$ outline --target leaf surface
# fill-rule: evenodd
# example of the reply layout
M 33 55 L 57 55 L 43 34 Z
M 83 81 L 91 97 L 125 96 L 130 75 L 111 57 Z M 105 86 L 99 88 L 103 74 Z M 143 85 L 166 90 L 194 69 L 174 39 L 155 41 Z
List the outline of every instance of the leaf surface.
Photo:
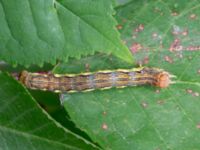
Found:
M 24 88 L 18 83 L 6 74 L 1 72 L 0 73 L 0 133 L 0 148 L 6 150 L 22 150 L 33 149 L 42 150 L 46 149 L 53 150 L 66 150 L 68 149 L 72 150 L 91 149 L 99 149 L 91 143 L 68 130 L 63 127 L 58 123 L 51 118 L 47 113 L 42 110 Z
M 200 6 L 198 1 L 191 1 L 189 4 L 188 1 L 143 1 L 133 1 L 125 5 L 117 7 L 117 17 L 121 26 L 122 37 L 132 51 L 138 64 L 161 68 L 178 77 L 172 80 L 176 82 L 165 89 L 158 89 L 154 87 L 147 86 L 139 87 L 130 87 L 122 89 L 99 90 L 91 92 L 83 93 L 65 94 L 64 105 L 69 114 L 78 127 L 84 130 L 95 141 L 101 146 L 106 149 L 121 149 L 150 150 L 154 149 L 187 150 L 192 150 L 199 149 L 200 129 L 200 73 L 199 62 L 200 64 L 199 18 L 199 8 Z M 106 69 L 128 68 L 132 66 L 115 59 L 102 57 L 98 55 L 92 58 L 87 58 L 80 61 L 72 61 L 68 64 L 61 64 L 54 69 L 56 73 L 84 72 L 86 69 L 83 65 L 90 66 L 90 71 Z
M 112 16 L 114 12 L 112 8 L 112 2 L 104 0 L 100 1 L 86 0 L 79 1 L 65 0 L 60 1 L 46 0 L 41 0 L 37 1 L 31 0 L 26 0 L 22 1 L 18 0 L 14 1 L 10 0 L 0 0 L 0 7 L 0 58 L 14 65 L 19 64 L 27 66 L 34 64 L 42 66 L 44 62 L 55 64 L 56 60 L 60 60 L 67 61 L 69 57 L 79 58 L 83 55 L 90 55 L 97 51 L 107 53 L 113 53 L 117 56 L 130 62 L 132 62 L 132 57 L 127 47 L 123 45 L 120 39 L 119 34 L 115 28 L 116 22 Z

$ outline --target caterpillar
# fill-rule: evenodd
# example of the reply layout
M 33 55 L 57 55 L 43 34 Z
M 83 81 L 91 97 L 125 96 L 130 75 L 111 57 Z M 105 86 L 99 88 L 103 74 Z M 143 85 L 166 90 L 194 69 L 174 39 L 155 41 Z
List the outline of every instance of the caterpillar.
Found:
M 26 86 L 26 88 L 52 91 L 57 93 L 61 93 L 68 92 L 66 93 L 79 92 L 83 92 L 90 91 L 98 89 L 108 89 L 114 87 L 119 88 L 123 88 L 129 86 L 147 85 L 145 84 L 151 85 L 162 88 L 165 88 L 169 86 L 171 82 L 170 77 L 172 76 L 167 72 L 159 68 L 139 67 L 140 68 L 127 69 L 107 70 L 95 72 L 89 72 L 78 74 L 63 74 L 41 73 L 33 73 L 25 71 L 21 72 L 18 77 L 20 82 Z

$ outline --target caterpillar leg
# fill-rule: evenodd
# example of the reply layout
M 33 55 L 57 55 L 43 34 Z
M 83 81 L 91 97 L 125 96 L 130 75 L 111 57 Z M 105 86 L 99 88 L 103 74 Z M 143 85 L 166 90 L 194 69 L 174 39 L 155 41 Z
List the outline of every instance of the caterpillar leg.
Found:
M 60 93 L 59 96 L 60 103 L 63 107 L 64 103 L 64 102 L 68 101 L 71 96 L 70 94 L 66 93 Z

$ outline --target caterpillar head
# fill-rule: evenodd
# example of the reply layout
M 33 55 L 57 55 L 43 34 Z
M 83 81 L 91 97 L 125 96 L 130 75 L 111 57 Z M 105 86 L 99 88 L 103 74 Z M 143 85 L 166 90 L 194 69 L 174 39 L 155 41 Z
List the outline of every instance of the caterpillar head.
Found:
M 156 77 L 156 81 L 157 80 L 155 84 L 155 86 L 162 88 L 165 88 L 169 86 L 171 82 L 169 73 L 165 72 L 163 72 L 159 73 Z

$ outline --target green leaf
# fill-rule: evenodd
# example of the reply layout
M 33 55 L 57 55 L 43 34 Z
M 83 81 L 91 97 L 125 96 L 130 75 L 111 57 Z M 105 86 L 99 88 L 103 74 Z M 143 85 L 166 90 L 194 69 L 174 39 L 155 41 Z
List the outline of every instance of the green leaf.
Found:
M 124 5 L 129 3 L 130 2 L 132 1 L 130 0 L 116 0 L 117 6 L 118 8 L 120 5 Z
M 199 66 L 200 54 L 199 27 L 200 23 L 199 19 L 200 9 L 199 11 L 200 4 L 196 1 L 192 1 L 188 3 L 188 1 L 149 1 L 144 0 L 140 1 L 133 1 L 123 6 L 117 7 L 117 17 L 121 26 L 122 37 L 134 54 L 138 64 L 161 68 L 178 77 L 173 79 L 176 83 L 165 89 L 160 89 L 148 86 L 139 87 L 130 87 L 122 89 L 99 90 L 91 92 L 83 93 L 65 94 L 64 105 L 70 116 L 77 126 L 85 131 L 96 142 L 105 149 L 120 149 L 149 150 L 156 149 L 191 150 L 200 149 L 199 139 L 200 139 L 200 82 L 200 70 Z M 71 61 L 67 64 L 61 64 L 54 69 L 55 73 L 83 72 L 85 69 L 83 65 L 90 66 L 90 71 L 106 69 L 126 68 L 131 66 L 120 61 L 110 58 L 96 56 L 92 58 L 86 58 L 81 61 Z
M 4 73 L 0 72 L 0 117 L 0 145 L 1 149 L 8 150 L 20 150 L 35 149 L 40 150 L 49 149 L 55 150 L 77 149 L 75 150 L 82 149 L 97 149 L 97 147 L 68 130 L 64 128 L 58 123 L 51 118 L 48 114 L 41 109 L 33 99 L 22 86 L 13 79 Z
M 119 34 L 115 28 L 116 22 L 112 16 L 113 15 L 112 2 L 105 0 L 98 1 L 88 0 L 77 1 L 67 0 L 58 1 L 50 0 L 37 0 L 39 1 L 27 0 L 22 1 L 20 0 L 0 0 L 0 58 L 14 65 L 19 64 L 27 66 L 31 64 L 43 65 L 44 62 L 55 64 L 57 59 L 67 61 L 68 57 L 72 57 L 79 58 L 83 55 L 92 54 L 97 51 L 107 53 L 112 53 L 119 57 L 128 61 L 128 62 L 132 62 L 132 57 L 127 47 L 123 45 L 119 37 Z
M 178 78 L 177 80 L 187 81 L 191 84 L 198 84 L 199 80 L 199 69 L 200 47 L 199 34 L 197 33 L 200 22 L 198 16 L 197 16 L 199 12 L 198 8 L 200 7 L 197 2 L 190 2 L 189 4 L 186 2 L 178 1 L 174 4 L 173 1 L 163 2 L 150 2 L 148 3 L 144 0 L 143 1 L 133 2 L 128 5 L 125 5 L 117 9 L 117 17 L 119 22 L 122 27 L 121 31 L 123 40 L 124 40 L 132 51 L 135 57 L 137 64 L 141 64 L 151 66 L 153 66 L 165 69 L 177 76 Z M 145 5 L 145 8 L 138 7 L 141 5 Z

